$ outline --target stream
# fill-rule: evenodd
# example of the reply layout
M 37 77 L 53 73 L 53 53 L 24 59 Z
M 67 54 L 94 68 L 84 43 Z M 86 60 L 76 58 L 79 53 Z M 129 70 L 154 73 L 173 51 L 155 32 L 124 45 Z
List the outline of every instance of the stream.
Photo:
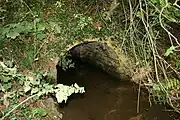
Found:
M 80 86 L 84 86 L 86 91 L 83 95 L 76 94 L 70 97 L 67 104 L 60 104 L 59 111 L 64 115 L 62 120 L 179 120 L 178 115 L 173 112 L 167 112 L 163 106 L 158 105 L 154 105 L 150 107 L 147 92 L 142 91 L 140 96 L 139 107 L 137 107 L 138 95 L 138 86 L 134 84 L 127 81 L 119 80 L 104 72 L 98 68 L 91 65 L 83 65 L 77 72 L 72 72 L 61 73 L 59 79 L 59 83 L 67 84 L 71 84 L 75 82 L 79 84 Z M 139 109 L 139 113 L 137 113 L 137 109 Z

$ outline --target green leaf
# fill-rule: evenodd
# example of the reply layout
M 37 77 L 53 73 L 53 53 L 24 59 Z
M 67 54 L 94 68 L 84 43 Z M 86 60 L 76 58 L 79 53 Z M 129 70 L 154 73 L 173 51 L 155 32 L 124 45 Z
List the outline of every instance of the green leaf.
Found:
M 49 22 L 50 28 L 53 29 L 54 29 L 55 25 L 56 26 L 58 25 L 54 22 Z
M 177 62 L 176 63 L 176 67 L 180 68 L 180 61 L 179 61 Z
M 168 49 L 167 50 L 165 54 L 165 56 L 169 56 L 169 55 L 174 53 L 172 52 L 176 49 L 174 48 L 176 47 L 172 46 Z
M 37 24 L 37 31 L 44 31 L 46 27 L 45 28 L 45 24 L 42 23 L 38 23 L 40 24 Z
M 39 23 L 40 21 L 39 17 L 38 19 L 37 17 L 34 21 L 35 24 Z
M 61 29 L 60 25 L 54 22 L 49 22 L 49 25 L 51 26 L 49 26 L 51 30 L 55 31 L 55 33 L 61 33 Z
M 34 32 L 32 31 L 33 27 L 33 24 L 26 21 L 24 21 L 22 22 L 15 25 L 17 26 L 15 26 L 10 30 L 18 33 L 20 33 L 18 34 L 22 33 L 26 34 L 30 32 Z
M 6 107 L 8 107 L 10 103 L 8 99 L 9 93 L 5 93 L 4 96 L 3 100 L 4 98 L 3 103 Z
M 10 77 L 2 76 L 1 78 L 4 83 L 10 82 L 8 81 L 11 80 L 11 78 Z
M 26 93 L 27 92 L 31 89 L 30 82 L 31 81 L 25 81 L 24 85 L 23 89 L 24 87 L 24 92 Z
M 14 39 L 21 34 L 17 33 L 19 32 L 13 31 L 11 32 L 9 32 L 6 36 L 9 38 Z
M 38 92 L 39 90 L 39 88 L 37 87 L 33 88 L 32 87 L 31 94 L 32 96 L 33 94 Z
M 5 82 L 2 86 L 2 91 L 6 91 L 9 90 L 12 86 L 12 84 L 10 83 L 6 83 L 5 85 Z
M 33 117 L 38 116 L 45 117 L 47 115 L 47 111 L 41 108 L 32 108 L 32 111 Z
M 7 34 L 10 30 L 10 27 L 5 27 L 7 28 L 0 28 L 0 33 L 3 35 Z
M 140 17 L 138 18 L 142 17 L 141 11 L 138 11 L 136 15 L 138 16 L 136 17 Z
M 24 30 L 23 26 L 20 24 L 18 25 L 13 29 L 12 30 L 12 31 L 16 31 L 18 33 L 22 33 Z
M 43 40 L 46 36 L 46 34 L 42 33 L 38 33 L 36 37 L 37 37 L 38 40 Z
M 4 48 L 3 47 L 3 44 L 5 36 L 3 35 L 1 35 L 0 38 L 0 49 Z
M 26 47 L 28 48 L 26 48 L 28 52 L 27 55 L 27 56 L 24 61 L 24 66 L 27 67 L 33 62 L 34 56 L 34 49 L 32 45 L 28 46 Z
M 55 32 L 57 33 L 61 33 L 61 27 L 57 25 L 55 28 Z
M 2 35 L 0 37 L 0 44 L 1 44 L 5 37 L 6 36 Z
M 30 86 L 24 86 L 24 91 L 25 93 L 29 91 L 31 88 Z
M 25 20 L 22 24 L 23 30 L 22 32 L 26 34 L 31 33 L 29 32 L 33 32 L 33 24 L 26 21 Z
M 39 85 L 40 84 L 40 80 L 38 79 L 34 79 L 34 78 L 30 80 L 31 84 L 35 85 Z
M 39 73 L 37 73 L 36 76 L 38 79 L 42 79 L 42 75 Z

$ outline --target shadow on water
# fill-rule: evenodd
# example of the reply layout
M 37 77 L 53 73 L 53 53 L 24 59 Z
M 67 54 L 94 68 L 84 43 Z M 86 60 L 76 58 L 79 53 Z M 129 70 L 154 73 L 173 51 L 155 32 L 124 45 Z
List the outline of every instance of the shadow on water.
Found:
M 86 90 L 86 93 L 82 95 L 77 95 L 72 96 L 66 105 L 61 104 L 59 109 L 64 115 L 63 120 L 177 120 L 174 115 L 169 112 L 165 112 L 163 107 L 157 106 L 149 107 L 149 103 L 147 99 L 149 97 L 144 93 L 142 91 L 140 98 L 140 111 L 138 115 L 137 112 L 137 86 L 127 81 L 119 80 L 113 77 L 102 71 L 98 68 L 88 64 L 79 66 L 80 69 L 76 70 L 76 72 L 72 70 L 68 72 L 59 72 L 58 75 L 59 83 L 62 83 L 70 85 L 75 82 L 79 84 L 80 86 L 84 86 Z

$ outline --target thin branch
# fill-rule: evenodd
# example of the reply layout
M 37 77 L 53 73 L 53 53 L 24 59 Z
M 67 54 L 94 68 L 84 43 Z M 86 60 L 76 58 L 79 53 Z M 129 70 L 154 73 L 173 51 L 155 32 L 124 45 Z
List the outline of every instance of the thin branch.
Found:
M 8 116 L 15 110 L 20 106 L 29 100 L 38 95 L 39 94 L 35 94 L 31 96 L 26 99 L 20 103 L 11 110 L 4 116 L 3 115 L 2 119 L 3 120 Z
M 168 34 L 169 36 L 170 34 L 170 37 L 174 38 L 174 39 L 179 46 L 180 46 L 180 44 L 177 39 L 171 32 L 166 29 L 162 22 L 162 17 L 163 11 L 167 8 L 169 4 L 168 5 L 168 0 L 166 0 L 166 4 L 161 10 L 159 16 L 159 21 L 161 26 Z
M 176 0 L 173 5 L 179 8 L 180 10 L 180 4 L 179 6 L 177 2 L 180 0 Z

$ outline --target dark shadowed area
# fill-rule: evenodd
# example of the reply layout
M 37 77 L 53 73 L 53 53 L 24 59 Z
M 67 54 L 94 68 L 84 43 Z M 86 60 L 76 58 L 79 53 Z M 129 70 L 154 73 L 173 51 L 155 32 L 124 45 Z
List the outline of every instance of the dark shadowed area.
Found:
M 127 81 L 119 80 L 109 75 L 98 68 L 91 65 L 86 64 L 82 65 L 76 70 L 76 72 L 72 70 L 68 73 L 62 73 L 59 77 L 59 83 L 70 84 L 77 82 L 80 86 L 84 86 L 87 92 L 83 95 L 77 95 L 71 96 L 66 105 L 62 104 L 61 103 L 59 111 L 64 114 L 63 120 L 177 120 L 174 115 L 169 112 L 165 112 L 165 109 L 160 106 L 156 106 L 150 107 L 147 99 L 148 97 L 145 91 L 141 92 L 140 101 L 139 114 L 137 114 L 137 99 L 138 93 L 137 91 L 138 87 L 134 84 Z

